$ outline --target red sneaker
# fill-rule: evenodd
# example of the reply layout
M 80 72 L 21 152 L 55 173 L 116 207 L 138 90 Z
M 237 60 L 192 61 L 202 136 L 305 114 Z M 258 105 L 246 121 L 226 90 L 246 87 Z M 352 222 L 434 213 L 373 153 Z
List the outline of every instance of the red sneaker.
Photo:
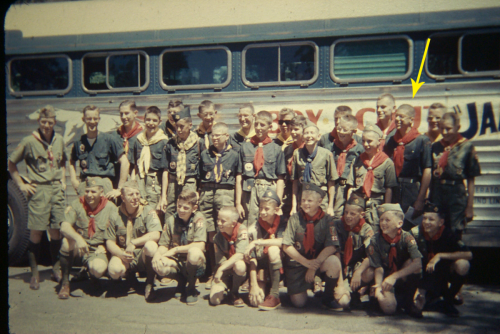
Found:
M 277 308 L 277 307 L 281 305 L 280 299 L 275 297 L 271 295 L 268 295 L 262 303 L 258 305 L 259 309 L 262 310 L 273 310 Z

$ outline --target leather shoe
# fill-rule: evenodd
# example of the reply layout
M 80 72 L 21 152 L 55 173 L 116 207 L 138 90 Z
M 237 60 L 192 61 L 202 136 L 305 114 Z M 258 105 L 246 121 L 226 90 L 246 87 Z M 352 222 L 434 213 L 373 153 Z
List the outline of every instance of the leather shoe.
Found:
M 154 289 L 152 284 L 147 284 L 145 288 L 145 294 L 144 294 L 146 302 L 152 301 L 155 297 Z
M 30 289 L 34 290 L 38 290 L 40 288 L 39 281 L 39 277 L 37 276 L 32 276 L 31 278 L 30 285 Z
M 70 287 L 69 282 L 67 283 L 63 283 L 61 286 L 61 288 L 58 294 L 58 298 L 61 299 L 68 299 L 69 297 L 70 291 Z

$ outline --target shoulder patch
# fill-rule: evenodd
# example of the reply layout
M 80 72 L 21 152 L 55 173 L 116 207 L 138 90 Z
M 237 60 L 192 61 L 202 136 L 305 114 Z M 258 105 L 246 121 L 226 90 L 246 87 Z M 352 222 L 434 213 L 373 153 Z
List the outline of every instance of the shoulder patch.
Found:
M 408 244 L 416 245 L 416 242 L 413 236 L 409 235 L 405 238 L 405 242 Z
M 199 218 L 195 223 L 195 227 L 198 228 L 202 228 L 204 223 L 204 219 L 203 218 Z
M 368 252 L 370 256 L 374 254 L 374 247 L 373 245 L 369 245 L 368 250 Z
M 366 234 L 366 237 L 370 238 L 374 236 L 374 233 L 372 229 L 369 229 Z
M 159 219 L 158 215 L 156 211 L 157 210 L 152 209 L 154 210 L 151 210 L 148 214 L 148 215 L 152 215 L 153 218 Z

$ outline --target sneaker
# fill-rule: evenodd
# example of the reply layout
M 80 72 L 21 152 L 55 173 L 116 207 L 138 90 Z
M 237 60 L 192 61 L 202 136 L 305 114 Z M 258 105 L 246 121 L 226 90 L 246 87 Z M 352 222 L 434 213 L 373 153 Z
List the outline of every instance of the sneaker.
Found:
M 193 305 L 197 303 L 198 301 L 198 291 L 195 289 L 188 291 L 187 293 L 186 300 L 186 304 L 189 305 Z
M 240 287 L 240 291 L 243 292 L 248 292 L 249 290 L 249 280 L 246 280 Z
M 451 317 L 459 317 L 460 313 L 456 307 L 454 306 L 452 302 L 445 301 L 443 304 L 443 313 L 448 316 Z
M 230 293 L 228 296 L 229 298 L 229 304 L 234 306 L 240 308 L 245 306 L 245 304 L 242 298 L 238 295 L 234 295 Z
M 211 275 L 208 279 L 206 283 L 205 284 L 205 289 L 207 290 L 211 290 L 213 280 L 213 276 Z
M 335 300 L 322 299 L 322 306 L 328 310 L 337 311 L 339 312 L 344 310 L 344 308 Z
M 154 286 L 151 284 L 147 284 L 145 288 L 145 293 L 144 295 L 146 302 L 149 302 L 155 299 L 155 295 Z
M 186 295 L 186 288 L 185 283 L 183 283 L 179 282 L 177 287 L 176 288 L 174 296 L 174 298 L 179 299 L 181 299 L 185 297 Z
M 258 305 L 258 308 L 261 310 L 267 311 L 269 310 L 273 310 L 280 306 L 281 304 L 280 299 L 275 297 L 271 295 L 268 295 L 262 303 Z
M 161 279 L 159 284 L 162 286 L 169 286 L 173 281 L 172 279 L 165 277 Z

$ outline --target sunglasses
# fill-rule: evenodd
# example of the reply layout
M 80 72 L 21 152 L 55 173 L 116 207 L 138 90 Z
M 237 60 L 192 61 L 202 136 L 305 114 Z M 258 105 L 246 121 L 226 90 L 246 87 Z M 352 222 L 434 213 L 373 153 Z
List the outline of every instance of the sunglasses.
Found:
M 286 124 L 287 126 L 291 126 L 290 125 L 292 121 L 290 120 L 279 120 L 279 125 L 283 125 Z

